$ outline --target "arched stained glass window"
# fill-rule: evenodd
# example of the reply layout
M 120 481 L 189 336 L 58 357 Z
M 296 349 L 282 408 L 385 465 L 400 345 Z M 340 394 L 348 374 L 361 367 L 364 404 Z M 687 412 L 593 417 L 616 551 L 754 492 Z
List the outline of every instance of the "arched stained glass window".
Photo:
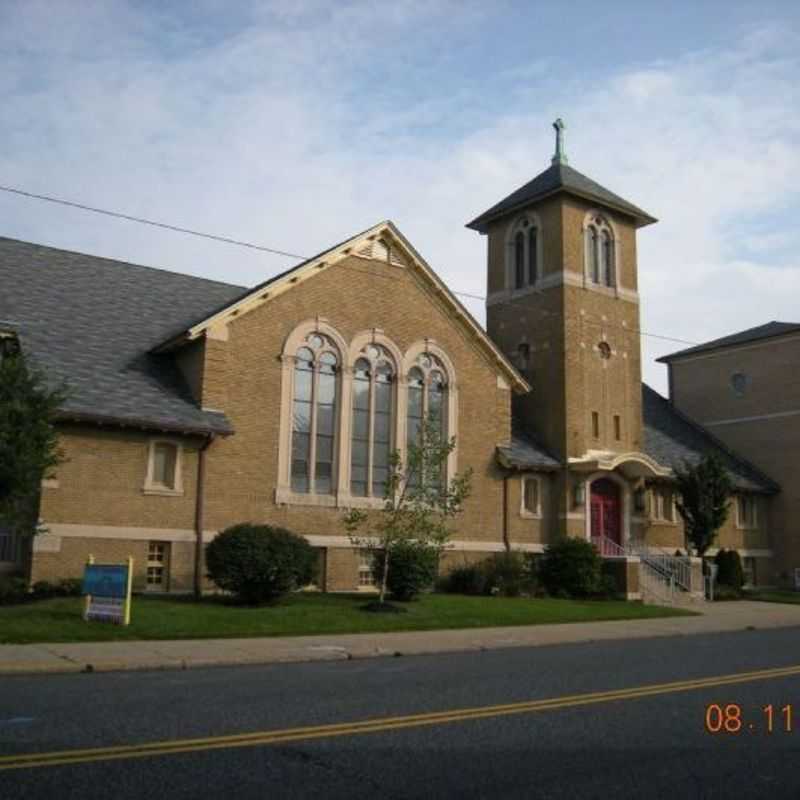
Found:
M 607 221 L 601 216 L 593 216 L 585 231 L 585 247 L 586 271 L 591 281 L 596 284 L 611 287 L 616 286 L 616 270 L 614 240 L 613 233 Z
M 524 259 L 525 253 L 525 239 L 523 231 L 518 231 L 515 237 L 514 249 L 515 288 L 522 288 L 525 284 L 525 263 Z
M 447 415 L 448 401 L 447 394 L 448 390 L 445 367 L 437 357 L 429 353 L 423 353 L 417 358 L 414 366 L 409 370 L 408 377 L 407 442 L 409 446 L 418 445 L 420 436 L 420 428 L 425 418 L 441 439 L 448 438 L 448 419 Z M 419 485 L 419 476 L 411 476 L 411 485 Z
M 535 226 L 531 226 L 528 231 L 528 284 L 532 286 L 536 283 L 538 276 L 538 230 Z
M 353 378 L 353 410 L 351 456 L 351 493 L 355 496 L 383 497 L 385 484 L 389 474 L 390 458 L 393 442 L 393 434 L 395 370 L 392 360 L 387 351 L 379 345 L 371 344 L 364 348 L 355 364 Z
M 506 238 L 507 251 L 506 260 L 506 274 L 507 288 L 517 290 L 532 286 L 538 281 L 542 267 L 540 232 L 539 222 L 535 215 L 525 214 L 513 222 L 507 231 Z
M 313 332 L 295 354 L 292 430 L 291 486 L 293 491 L 300 493 L 330 494 L 333 490 L 334 482 L 336 442 L 336 409 L 338 400 L 339 354 L 330 338 Z

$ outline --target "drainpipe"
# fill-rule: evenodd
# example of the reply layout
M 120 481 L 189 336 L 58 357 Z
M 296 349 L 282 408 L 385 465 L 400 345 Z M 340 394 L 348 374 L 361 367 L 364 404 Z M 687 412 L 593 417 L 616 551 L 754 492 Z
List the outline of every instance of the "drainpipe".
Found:
M 204 514 L 204 502 L 206 471 L 206 452 L 215 439 L 214 435 L 210 434 L 198 451 L 195 517 L 195 533 L 196 537 L 195 544 L 194 583 L 193 587 L 195 600 L 199 601 L 202 597 L 203 546 Z
M 503 542 L 507 553 L 510 552 L 511 548 L 508 527 L 508 474 L 504 472 L 503 479 L 503 488 L 502 497 L 503 501 L 502 516 L 502 524 Z

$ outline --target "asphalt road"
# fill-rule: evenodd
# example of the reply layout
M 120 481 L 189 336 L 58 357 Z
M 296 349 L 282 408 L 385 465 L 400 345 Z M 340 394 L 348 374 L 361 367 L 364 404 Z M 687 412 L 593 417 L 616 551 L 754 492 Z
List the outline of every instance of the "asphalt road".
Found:
M 0 798 L 82 798 L 232 798 L 489 797 L 562 798 L 800 798 L 800 628 L 713 635 L 503 650 L 479 653 L 260 667 L 4 678 L 0 687 Z M 740 731 L 707 733 L 705 712 L 710 704 L 741 706 Z M 763 706 L 774 705 L 772 734 Z M 791 731 L 787 731 L 787 704 L 792 706 Z

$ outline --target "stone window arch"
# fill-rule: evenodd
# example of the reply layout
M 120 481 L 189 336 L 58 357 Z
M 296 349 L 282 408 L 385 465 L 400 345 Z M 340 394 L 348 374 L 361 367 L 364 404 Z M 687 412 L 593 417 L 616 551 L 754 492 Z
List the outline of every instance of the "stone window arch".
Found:
M 291 479 L 292 490 L 298 493 L 323 494 L 333 494 L 335 485 L 337 412 L 340 392 L 341 356 L 333 341 L 323 334 L 315 332 L 308 335 L 303 344 L 294 354 L 294 383 L 292 408 Z
M 352 401 L 350 469 L 350 494 L 355 497 L 372 497 L 383 498 L 386 481 L 389 477 L 390 457 L 396 443 L 396 404 L 397 368 L 395 360 L 387 348 L 373 341 L 361 348 L 354 362 L 352 374 Z
M 618 269 L 617 264 L 617 238 L 610 220 L 599 212 L 593 211 L 586 215 L 583 228 L 584 236 L 584 270 L 586 278 L 591 284 L 612 288 L 617 286 Z
M 413 344 L 406 353 L 403 362 L 404 391 L 400 394 L 403 400 L 401 412 L 405 429 L 403 438 L 399 441 L 401 456 L 405 458 L 409 444 L 415 442 L 422 419 L 426 417 L 438 428 L 441 436 L 446 439 L 457 437 L 458 419 L 458 391 L 454 366 L 446 352 L 430 339 Z M 449 455 L 444 479 L 448 480 L 457 470 L 457 447 Z
M 535 286 L 542 276 L 542 230 L 538 215 L 532 212 L 527 212 L 512 222 L 508 229 L 506 237 L 506 287 L 513 291 Z
M 279 457 L 279 482 L 276 499 L 280 502 L 290 501 L 294 497 L 317 504 L 335 504 L 339 473 L 343 375 L 347 367 L 347 351 L 345 343 L 339 332 L 320 318 L 302 323 L 287 337 L 281 358 L 283 367 Z

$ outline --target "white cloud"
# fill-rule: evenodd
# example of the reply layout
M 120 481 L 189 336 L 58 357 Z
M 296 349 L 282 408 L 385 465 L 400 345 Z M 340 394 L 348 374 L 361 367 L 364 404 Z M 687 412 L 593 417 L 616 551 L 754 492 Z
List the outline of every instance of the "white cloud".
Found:
M 462 225 L 548 165 L 552 146 L 551 120 L 560 115 L 568 121 L 567 148 L 572 165 L 659 217 L 662 222 L 640 232 L 639 257 L 644 330 L 697 342 L 774 318 L 794 319 L 800 269 L 796 248 L 779 246 L 793 232 L 769 226 L 770 218 L 790 219 L 800 179 L 799 43 L 790 31 L 764 28 L 723 49 L 689 53 L 676 60 L 582 73 L 535 58 L 494 75 L 485 63 L 442 90 L 454 56 L 439 42 L 444 25 L 453 36 L 477 35 L 492 10 L 476 5 L 409 2 L 386 5 L 301 3 L 239 5 L 234 19 L 207 1 L 191 26 L 174 11 L 146 12 L 119 2 L 59 4 L 25 2 L 0 10 L 0 48 L 5 54 L 0 93 L 6 127 L 0 155 L 0 182 L 308 254 L 384 218 L 393 217 L 453 288 L 481 295 L 485 288 L 485 241 Z M 288 265 L 282 259 L 0 195 L 0 233 L 250 285 Z M 681 346 L 644 338 L 646 360 Z M 645 376 L 663 389 L 662 368 L 648 365 Z M 482 320 L 481 302 L 465 303 Z

